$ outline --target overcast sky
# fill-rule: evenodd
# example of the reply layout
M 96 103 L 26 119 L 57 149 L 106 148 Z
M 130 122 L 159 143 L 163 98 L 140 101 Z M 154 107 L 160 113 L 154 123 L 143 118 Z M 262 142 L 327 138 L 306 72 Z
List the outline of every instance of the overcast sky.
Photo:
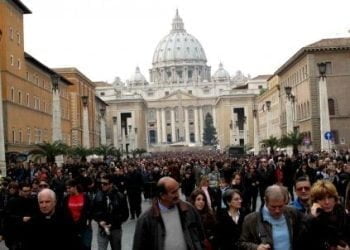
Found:
M 25 16 L 25 50 L 40 61 L 50 67 L 76 67 L 91 80 L 112 82 L 117 75 L 125 81 L 135 70 L 136 66 L 140 67 L 142 73 L 149 79 L 148 71 L 151 67 L 153 54 L 158 42 L 170 32 L 172 20 L 177 7 L 184 22 L 186 31 L 196 37 L 203 47 L 213 74 L 221 61 L 232 76 L 238 70 L 253 77 L 260 74 L 271 74 L 289 58 L 302 47 L 324 38 L 343 37 L 349 36 L 350 22 L 349 14 L 350 0 L 288 0 L 172 0 L 21 0 L 33 13 Z

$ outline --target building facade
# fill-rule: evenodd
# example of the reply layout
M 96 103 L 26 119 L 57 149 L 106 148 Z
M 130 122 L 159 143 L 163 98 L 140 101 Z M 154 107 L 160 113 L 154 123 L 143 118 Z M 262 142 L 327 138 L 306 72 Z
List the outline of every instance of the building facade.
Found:
M 206 116 L 210 114 L 217 132 L 219 147 L 224 148 L 230 145 L 253 145 L 253 133 L 252 112 L 255 96 L 260 92 L 260 88 L 266 87 L 268 77 L 253 80 L 239 71 L 233 77 L 226 71 L 221 63 L 215 72 L 211 75 L 211 67 L 207 65 L 206 53 L 199 41 L 185 30 L 184 24 L 177 11 L 170 32 L 159 42 L 153 54 L 152 67 L 149 71 L 150 77 L 148 83 L 138 66 L 130 79 L 124 83 L 118 78 L 111 84 L 98 84 L 96 90 L 97 95 L 108 103 L 107 114 L 107 142 L 126 152 L 138 148 L 144 148 L 151 151 L 173 150 L 178 148 L 199 147 L 203 146 L 203 134 Z
M 275 72 L 274 76 L 269 79 L 269 86 L 277 86 L 278 88 L 271 87 L 262 95 L 257 98 L 257 106 L 262 110 L 267 100 L 271 102 L 271 109 L 275 102 L 276 107 L 271 124 L 274 128 L 278 121 L 276 113 L 279 112 L 280 130 L 270 130 L 266 129 L 268 122 L 266 122 L 266 115 L 259 116 L 259 135 L 265 138 L 269 136 L 275 136 L 278 138 L 283 134 L 293 131 L 297 131 L 302 134 L 304 139 L 301 148 L 302 150 L 313 151 L 336 149 L 345 149 L 349 148 L 350 132 L 349 128 L 350 122 L 350 109 L 348 103 L 348 93 L 350 89 L 350 38 L 336 38 L 332 39 L 324 39 L 309 45 L 302 48 Z M 324 140 L 325 132 L 321 132 L 321 127 L 322 121 L 321 117 L 327 109 L 329 113 L 328 116 L 329 129 L 332 134 L 331 140 L 327 141 L 325 147 L 321 148 L 321 141 Z M 319 101 L 322 99 L 320 92 L 320 86 L 324 80 L 326 83 L 326 104 Z M 321 76 L 319 65 L 324 64 L 324 74 Z M 279 111 L 277 111 L 277 103 L 279 102 Z M 289 95 L 286 93 L 289 87 Z

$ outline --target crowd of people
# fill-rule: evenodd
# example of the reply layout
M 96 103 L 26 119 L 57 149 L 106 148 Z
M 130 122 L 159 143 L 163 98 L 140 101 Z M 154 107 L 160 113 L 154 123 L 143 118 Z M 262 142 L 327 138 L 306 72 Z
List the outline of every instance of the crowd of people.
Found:
M 0 238 L 10 250 L 43 249 L 91 249 L 93 233 L 91 224 L 93 220 L 98 224 L 97 239 L 98 249 L 106 250 L 110 243 L 112 250 L 121 249 L 122 225 L 126 220 L 137 220 L 132 249 L 175 249 L 179 250 L 192 249 L 222 250 L 229 249 L 313 249 L 317 250 L 350 249 L 350 155 L 348 151 L 339 153 L 305 153 L 290 157 L 283 154 L 269 155 L 248 155 L 235 158 L 219 152 L 207 151 L 205 152 L 172 152 L 156 153 L 144 158 L 128 158 L 120 161 L 80 163 L 68 162 L 59 168 L 54 164 L 23 163 L 11 164 L 8 169 L 8 176 L 2 179 L 0 194 Z M 142 199 L 150 201 L 151 207 L 146 211 L 142 211 Z M 180 191 L 185 199 L 180 198 Z

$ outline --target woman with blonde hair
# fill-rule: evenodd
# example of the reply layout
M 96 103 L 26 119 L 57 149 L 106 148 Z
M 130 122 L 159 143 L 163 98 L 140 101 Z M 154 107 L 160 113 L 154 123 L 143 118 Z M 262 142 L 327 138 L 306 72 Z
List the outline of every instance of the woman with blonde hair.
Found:
M 305 237 L 305 249 L 312 250 L 349 250 L 350 240 L 350 230 L 349 217 L 346 213 L 344 208 L 338 203 L 339 198 L 338 193 L 334 184 L 326 180 L 319 180 L 311 187 L 311 215 L 308 217 L 306 225 L 306 233 L 302 235 Z

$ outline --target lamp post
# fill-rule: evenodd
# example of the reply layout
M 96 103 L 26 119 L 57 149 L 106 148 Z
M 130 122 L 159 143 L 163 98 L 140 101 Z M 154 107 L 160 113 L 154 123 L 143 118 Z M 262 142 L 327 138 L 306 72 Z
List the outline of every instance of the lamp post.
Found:
M 100 131 L 101 145 L 106 145 L 106 135 L 105 118 L 106 108 L 102 107 L 100 110 L 101 117 L 100 126 Z
M 2 92 L 2 83 L 1 72 L 2 68 L 0 63 L 0 176 L 5 176 L 7 175 L 6 168 L 5 146 L 4 129 L 4 123 L 3 118 L 4 116 L 3 111 Z M 0 28 L 0 49 L 1 47 L 2 31 Z M 1 60 L 0 62 L 1 64 Z
M 83 132 L 83 141 L 82 143 L 83 147 L 88 148 L 90 148 L 89 130 L 89 125 L 88 108 L 88 96 L 82 96 L 81 99 L 82 99 L 83 107 L 83 122 L 82 126 Z
M 58 141 L 62 141 L 62 137 L 61 118 L 61 112 L 60 97 L 59 86 L 60 76 L 57 74 L 53 74 L 51 75 L 52 87 L 52 142 Z M 55 157 L 55 161 L 58 166 L 62 166 L 63 162 L 63 155 L 59 155 Z
M 260 150 L 259 145 L 260 147 L 259 142 L 258 125 L 258 119 L 257 121 L 258 117 L 256 116 L 258 116 L 258 112 L 256 108 L 254 108 L 252 112 L 253 112 L 253 116 L 254 122 L 253 120 L 254 132 L 254 154 L 257 155 L 258 155 Z
M 327 64 L 324 62 L 322 62 L 317 64 L 319 71 L 320 78 L 319 81 L 319 93 L 320 123 L 320 135 L 321 147 L 321 151 L 329 151 L 330 149 L 329 143 L 330 142 L 325 139 L 325 133 L 331 131 L 330 124 L 329 114 L 328 97 L 327 91 L 326 74 L 326 68 Z
M 270 135 L 270 115 L 271 105 L 271 101 L 267 101 L 265 102 L 266 108 L 266 112 L 267 110 L 266 117 L 266 139 L 268 139 Z
M 292 94 L 292 87 L 288 86 L 285 87 L 286 99 L 286 133 L 287 135 L 292 132 L 293 132 L 293 109 L 292 102 L 294 102 L 294 97 Z M 293 151 L 291 146 L 288 146 L 287 149 L 287 154 L 290 155 L 292 154 L 292 150 Z

